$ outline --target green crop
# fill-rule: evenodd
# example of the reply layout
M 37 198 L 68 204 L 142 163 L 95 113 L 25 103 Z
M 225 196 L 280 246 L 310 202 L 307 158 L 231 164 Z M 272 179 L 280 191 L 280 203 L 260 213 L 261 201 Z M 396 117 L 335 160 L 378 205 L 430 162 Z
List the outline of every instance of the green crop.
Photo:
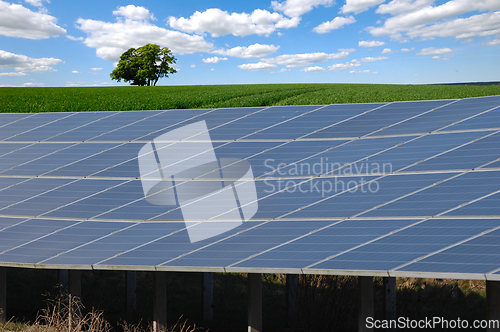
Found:
M 48 88 L 0 88 L 0 112 L 62 112 L 152 110 L 179 109 L 245 107 L 284 105 L 316 105 L 346 103 L 360 103 L 464 98 L 492 95 L 500 95 L 500 85 L 389 85 L 367 84 L 263 84 L 259 85 L 220 85 L 204 86 L 112 87 L 70 87 Z

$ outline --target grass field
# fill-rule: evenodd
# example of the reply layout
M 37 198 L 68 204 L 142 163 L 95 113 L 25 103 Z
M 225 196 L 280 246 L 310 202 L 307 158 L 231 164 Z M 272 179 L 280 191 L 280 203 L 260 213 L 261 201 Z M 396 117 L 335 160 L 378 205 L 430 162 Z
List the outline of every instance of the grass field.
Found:
M 367 84 L 265 84 L 261 85 L 226 85 L 192 86 L 127 87 L 80 87 L 38 88 L 0 88 L 0 112 L 58 112 L 103 111 L 151 110 L 265 106 L 280 105 L 316 105 L 346 103 L 384 102 L 401 101 L 447 99 L 500 95 L 500 85 L 389 85 Z

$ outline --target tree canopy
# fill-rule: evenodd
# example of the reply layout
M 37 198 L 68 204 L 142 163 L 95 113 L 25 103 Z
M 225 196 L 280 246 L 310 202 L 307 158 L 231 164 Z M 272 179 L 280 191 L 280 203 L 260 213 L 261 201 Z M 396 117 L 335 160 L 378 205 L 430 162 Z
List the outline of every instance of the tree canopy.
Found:
M 176 63 L 176 59 L 169 48 L 160 46 L 155 44 L 147 44 L 138 48 L 131 48 L 124 52 L 121 56 L 117 66 L 110 74 L 110 78 L 119 82 L 123 79 L 126 82 L 131 82 L 131 85 L 147 86 L 156 85 L 159 78 L 168 77 L 168 75 L 178 72 L 169 65 Z

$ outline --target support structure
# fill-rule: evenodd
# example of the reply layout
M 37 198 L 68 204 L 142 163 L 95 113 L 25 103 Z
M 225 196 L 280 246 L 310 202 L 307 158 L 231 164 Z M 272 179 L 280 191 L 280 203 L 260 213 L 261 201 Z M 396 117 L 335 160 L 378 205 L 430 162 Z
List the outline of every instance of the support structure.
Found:
M 286 303 L 287 325 L 289 327 L 293 327 L 294 323 L 294 318 L 296 317 L 297 309 L 297 295 L 299 278 L 299 274 L 286 274 Z
M 496 331 L 500 331 L 500 326 L 493 323 L 500 322 L 500 281 L 487 281 L 486 284 L 487 308 L 487 318 L 490 322 L 489 323 L 491 324 L 487 329 L 488 332 Z
M 373 331 L 373 329 L 367 328 L 366 323 L 366 318 L 374 316 L 374 302 L 373 281 L 373 277 L 359 276 L 358 279 L 358 331 L 362 332 L 369 331 Z
M 262 275 L 259 273 L 249 273 L 248 276 L 248 332 L 262 332 Z
M 69 309 L 68 322 L 68 328 L 70 332 L 74 323 L 77 324 L 81 316 L 80 308 L 77 304 L 77 301 L 81 301 L 81 270 L 69 270 L 68 275 L 68 301 L 69 301 L 68 305 Z
M 0 267 L 0 323 L 5 323 L 6 321 L 6 311 L 7 307 L 6 290 L 6 276 L 7 268 L 3 267 Z
M 81 299 L 81 271 L 79 270 L 69 270 L 68 277 L 68 291 L 72 298 L 76 297 L 80 299 Z
M 153 320 L 153 326 L 154 332 L 164 330 L 167 328 L 167 273 L 163 272 L 155 271 L 154 274 L 154 297 Z
M 58 280 L 58 284 L 60 288 L 59 290 L 64 293 L 68 292 L 68 270 L 66 269 L 60 269 L 59 272 Z
M 396 277 L 383 277 L 384 295 L 384 315 L 386 320 L 397 320 L 396 305 Z M 387 331 L 395 331 L 395 329 L 390 329 Z
M 132 315 L 136 310 L 136 271 L 126 271 L 126 311 L 128 316 Z
M 213 272 L 203 272 L 202 275 L 202 316 L 203 320 L 208 321 L 213 321 Z

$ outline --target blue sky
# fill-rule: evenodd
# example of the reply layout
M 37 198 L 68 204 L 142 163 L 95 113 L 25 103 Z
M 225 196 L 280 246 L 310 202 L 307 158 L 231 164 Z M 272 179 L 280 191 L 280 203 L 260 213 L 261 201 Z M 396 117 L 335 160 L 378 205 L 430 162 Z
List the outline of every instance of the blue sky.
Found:
M 422 83 L 488 81 L 500 81 L 500 0 L 325 0 L 191 1 L 125 1 L 0 0 L 0 86 L 97 86 L 128 85 L 110 80 L 109 76 L 120 56 L 126 49 L 152 43 L 170 47 L 177 59 L 177 73 L 159 81 L 158 85 L 274 83 Z

